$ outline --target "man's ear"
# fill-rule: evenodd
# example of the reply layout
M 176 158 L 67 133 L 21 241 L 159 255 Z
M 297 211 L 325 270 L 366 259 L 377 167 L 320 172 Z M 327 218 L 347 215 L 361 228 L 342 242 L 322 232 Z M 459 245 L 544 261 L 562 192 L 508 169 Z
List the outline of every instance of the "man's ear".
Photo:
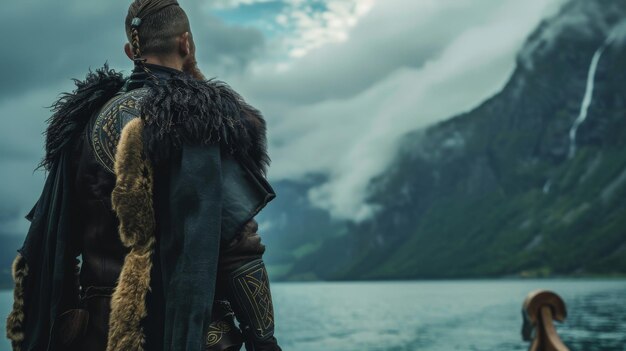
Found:
M 131 44 L 130 43 L 126 43 L 124 46 L 124 50 L 129 59 L 133 60 L 134 58 L 134 56 Z
M 191 52 L 191 44 L 190 33 L 186 32 L 180 36 L 179 45 L 179 49 L 182 56 L 187 56 L 192 53 Z

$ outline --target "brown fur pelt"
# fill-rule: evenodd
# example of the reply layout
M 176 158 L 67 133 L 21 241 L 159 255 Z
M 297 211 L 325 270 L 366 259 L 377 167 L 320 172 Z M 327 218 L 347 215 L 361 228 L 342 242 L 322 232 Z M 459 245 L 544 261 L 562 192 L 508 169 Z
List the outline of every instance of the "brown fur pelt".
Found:
M 149 247 L 142 252 L 133 249 L 125 258 L 123 269 L 120 275 L 118 283 L 112 298 L 107 350 L 112 351 L 117 350 L 142 351 L 145 343 L 145 336 L 140 322 L 147 316 L 147 310 L 145 304 L 145 299 L 150 283 L 150 272 L 152 265 L 151 259 L 153 240 L 149 240 Z
M 143 150 L 142 134 L 143 130 L 143 121 L 137 118 L 127 123 L 123 130 L 117 147 L 114 170 L 116 175 L 116 184 L 111 196 L 112 206 L 118 217 L 120 224 L 119 231 L 121 240 L 125 246 L 130 247 L 144 246 L 148 239 L 153 235 L 155 223 L 152 202 L 152 167 Z
M 18 254 L 13 263 L 12 268 L 12 274 L 15 285 L 14 290 L 14 298 L 13 309 L 7 319 L 7 324 L 6 326 L 7 338 L 11 340 L 13 351 L 21 351 L 21 344 L 24 339 L 23 325 L 25 316 L 24 311 L 24 281 L 28 273 L 28 267 L 22 255 Z
M 142 351 L 145 341 L 145 336 L 140 322 L 147 316 L 145 299 L 150 286 L 150 273 L 152 266 L 152 254 L 155 241 L 154 234 L 155 222 L 152 201 L 153 175 L 152 167 L 143 150 L 142 134 L 143 122 L 138 118 L 131 121 L 124 127 L 117 149 L 115 166 L 116 184 L 112 194 L 112 206 L 118 217 L 120 223 L 119 230 L 121 241 L 132 250 L 127 255 L 111 301 L 111 309 L 107 351 Z

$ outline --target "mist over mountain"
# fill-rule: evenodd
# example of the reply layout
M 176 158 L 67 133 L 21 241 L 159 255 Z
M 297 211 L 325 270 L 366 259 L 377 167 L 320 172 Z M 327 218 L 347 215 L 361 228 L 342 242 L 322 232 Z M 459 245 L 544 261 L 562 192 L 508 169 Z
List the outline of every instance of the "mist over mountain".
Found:
M 626 109 L 626 1 L 594 0 L 574 0 L 566 3 L 557 15 L 544 21 L 529 37 L 517 56 L 517 67 L 503 90 L 473 110 L 427 128 L 410 132 L 404 136 L 394 161 L 386 172 L 369 183 L 368 204 L 379 209 L 370 219 L 357 223 L 335 220 L 326 212 L 309 205 L 305 193 L 323 180 L 312 178 L 305 182 L 283 181 L 274 185 L 287 207 L 270 206 L 260 217 L 270 249 L 268 259 L 275 277 L 283 279 L 386 279 L 625 274 L 626 267 Z

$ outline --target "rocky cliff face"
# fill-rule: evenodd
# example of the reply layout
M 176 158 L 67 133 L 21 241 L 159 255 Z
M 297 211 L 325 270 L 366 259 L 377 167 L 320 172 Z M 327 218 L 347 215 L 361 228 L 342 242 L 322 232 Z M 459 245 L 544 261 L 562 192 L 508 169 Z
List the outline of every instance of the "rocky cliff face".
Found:
M 565 5 L 558 15 L 546 21 L 531 35 L 518 55 L 517 67 L 510 80 L 501 92 L 472 111 L 426 129 L 407 134 L 392 168 L 372 183 L 373 194 L 369 201 L 383 208 L 374 218 L 361 224 L 335 223 L 322 215 L 301 228 L 291 244 L 278 244 L 296 229 L 285 225 L 271 241 L 282 250 L 280 276 L 287 278 L 356 279 L 434 278 L 520 275 L 524 276 L 626 273 L 626 91 L 626 1 L 598 0 L 573 0 Z M 292 209 L 280 209 L 290 219 Z

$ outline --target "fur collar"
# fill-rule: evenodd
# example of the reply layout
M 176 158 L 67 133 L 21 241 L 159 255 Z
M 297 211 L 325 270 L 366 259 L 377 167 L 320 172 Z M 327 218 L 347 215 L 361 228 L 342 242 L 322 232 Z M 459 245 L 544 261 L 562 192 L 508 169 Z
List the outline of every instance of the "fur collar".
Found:
M 198 144 L 208 144 L 219 142 L 233 155 L 264 176 L 271 161 L 267 153 L 266 130 L 266 123 L 260 112 L 245 102 L 243 98 L 225 83 L 217 80 L 200 81 L 185 75 L 178 75 L 170 79 L 146 83 L 151 89 L 142 106 L 142 115 L 145 123 L 144 134 L 144 144 L 148 154 L 154 163 L 168 157 L 172 147 L 179 148 L 183 141 Z M 83 81 L 75 79 L 76 89 L 71 93 L 65 93 L 51 106 L 54 113 L 48 120 L 49 125 L 46 131 L 46 154 L 39 166 L 48 169 L 66 145 L 71 144 L 75 138 L 86 126 L 91 116 L 118 92 L 126 82 L 122 74 L 111 69 L 105 64 L 102 68 L 89 72 Z
M 83 82 L 75 78 L 76 89 L 71 93 L 63 93 L 58 100 L 51 106 L 53 114 L 48 120 L 48 126 L 46 132 L 46 154 L 39 166 L 48 169 L 58 157 L 65 146 L 72 142 L 75 138 L 85 127 L 93 113 L 100 108 L 119 91 L 125 82 L 122 74 L 110 69 L 106 63 L 102 68 L 89 72 Z
M 145 123 L 144 136 L 144 146 L 155 164 L 161 159 L 168 157 L 170 148 L 179 148 L 183 142 L 202 144 L 221 143 L 225 150 L 233 154 L 241 161 L 252 167 L 264 176 L 271 160 L 267 154 L 266 133 L 266 123 L 260 112 L 245 102 L 242 97 L 229 87 L 226 83 L 216 80 L 200 81 L 185 75 L 180 75 L 157 83 L 148 83 L 151 91 L 142 104 L 142 115 Z

